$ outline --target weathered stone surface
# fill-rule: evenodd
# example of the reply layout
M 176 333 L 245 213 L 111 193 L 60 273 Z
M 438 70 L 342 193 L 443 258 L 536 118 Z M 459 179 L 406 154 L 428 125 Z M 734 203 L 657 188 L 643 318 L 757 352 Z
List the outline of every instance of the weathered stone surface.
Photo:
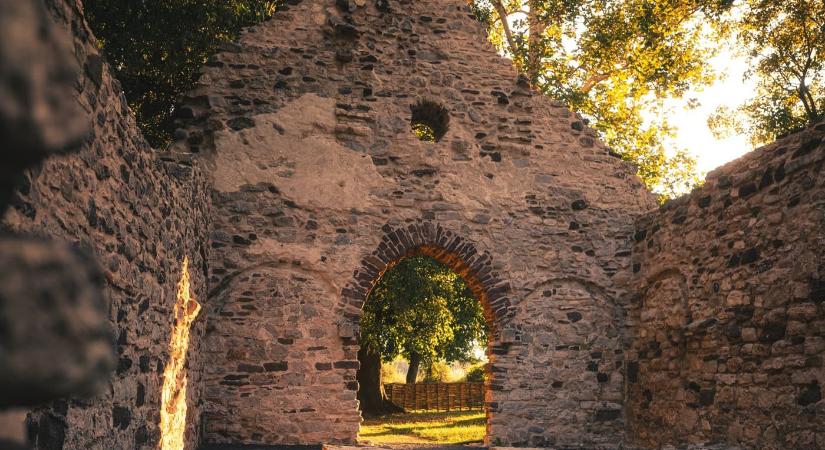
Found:
M 705 442 L 740 444 L 748 448 L 822 448 L 825 442 L 820 386 L 825 382 L 825 308 L 818 288 L 825 272 L 825 185 L 823 131 L 813 127 L 753 152 L 709 174 L 707 183 L 695 192 L 639 219 L 633 258 L 637 270 L 632 291 L 640 293 L 630 314 L 636 336 L 627 354 L 628 368 L 634 365 L 633 376 L 628 378 L 627 411 L 630 438 L 643 446 Z
M 192 98 L 225 98 L 204 112 L 205 119 L 181 122 L 187 133 L 211 136 L 192 149 L 184 140 L 173 145 L 179 151 L 193 150 L 211 170 L 215 214 L 209 266 L 211 290 L 207 344 L 205 441 L 217 443 L 353 443 L 360 421 L 354 392 L 347 388 L 355 381 L 358 320 L 367 293 L 381 273 L 406 255 L 429 254 L 464 275 L 485 307 L 492 336 L 493 377 L 487 394 L 491 439 L 514 445 L 613 445 L 622 440 L 623 380 L 621 360 L 627 334 L 621 301 L 630 269 L 630 241 L 635 217 L 655 205 L 629 167 L 592 139 L 595 133 L 567 109 L 528 89 L 510 65 L 485 42 L 482 28 L 463 1 L 388 2 L 389 14 L 372 2 L 339 4 L 331 1 L 298 2 L 238 41 L 239 48 L 215 57 L 226 65 L 207 67 Z M 411 130 L 411 123 L 429 122 L 439 142 L 421 142 Z M 265 363 L 283 361 L 283 371 L 268 371 Z M 211 129 L 214 123 L 229 123 L 231 129 Z
M 24 430 L 25 410 L 9 406 L 31 406 L 71 395 L 85 397 L 101 391 L 114 365 L 112 338 L 105 319 L 106 305 L 102 299 L 100 271 L 95 263 L 82 252 L 60 243 L 4 232 L 0 240 L 0 390 L 0 448 L 17 448 L 27 440 Z M 37 164 L 50 155 L 76 150 L 88 129 L 89 119 L 82 114 L 73 94 L 73 84 L 78 68 L 71 56 L 70 33 L 56 25 L 39 0 L 0 3 L 0 215 L 7 209 L 15 186 L 26 192 L 30 186 L 22 171 Z M 36 214 L 36 208 L 24 203 L 20 208 L 29 216 Z
M 6 408 L 0 409 L 0 448 L 23 448 L 17 447 L 27 442 L 25 424 L 28 409 L 22 408 Z
M 2 379 L 2 401 L 19 400 L 38 393 L 73 397 L 42 404 L 29 415 L 29 435 L 35 448 L 157 448 L 159 437 L 160 392 L 174 319 L 173 311 L 183 258 L 190 257 L 193 297 L 206 299 L 205 262 L 209 204 L 205 180 L 191 163 L 171 159 L 161 160 L 141 136 L 118 85 L 102 62 L 91 32 L 81 16 L 81 2 L 72 0 L 21 1 L 0 1 L 0 53 L 16 56 L 18 63 L 0 63 L 2 152 L 18 151 L 28 159 L 27 149 L 38 145 L 43 155 L 70 147 L 85 135 L 85 123 L 94 126 L 77 153 L 47 160 L 39 169 L 27 171 L 2 220 L 3 227 L 16 233 L 29 233 L 72 243 L 48 249 L 39 244 L 27 244 L 18 252 L 3 240 L 0 315 L 11 324 L 2 327 L 2 370 L 12 367 L 14 375 Z M 197 446 L 202 360 L 198 355 L 205 322 L 195 324 L 190 345 L 188 400 L 190 416 L 186 428 L 188 450 Z M 71 67 L 82 67 L 83 71 L 52 70 L 49 64 L 65 62 L 61 55 L 51 53 L 52 31 L 45 26 L 25 24 L 22 16 L 7 14 L 8 8 L 19 8 L 43 4 L 61 32 L 73 37 L 64 43 Z M 96 259 L 103 277 L 92 277 L 88 263 L 68 248 L 79 247 Z M 101 378 L 108 388 L 88 400 L 76 397 Z M 14 109 L 9 117 L 6 100 L 26 97 L 32 110 Z M 101 297 L 88 289 L 90 276 L 106 300 L 106 308 L 94 309 Z M 9 295 L 36 294 L 25 304 L 8 303 Z M 17 70 L 22 85 L 9 86 L 4 75 Z M 8 339 L 19 350 L 7 354 Z M 49 314 L 31 311 L 39 307 L 53 311 Z M 8 144 L 9 125 L 16 144 Z M 47 392 L 33 384 L 46 381 Z M 103 349 L 118 354 L 113 362 Z M 12 166 L 2 161 L 2 171 Z

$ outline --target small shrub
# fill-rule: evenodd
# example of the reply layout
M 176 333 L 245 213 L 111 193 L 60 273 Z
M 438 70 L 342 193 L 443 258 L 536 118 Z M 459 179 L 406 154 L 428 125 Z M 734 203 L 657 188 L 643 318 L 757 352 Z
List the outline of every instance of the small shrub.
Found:
M 468 369 L 465 377 L 465 381 L 470 382 L 481 382 L 485 381 L 486 377 L 486 369 L 485 364 L 481 363 L 473 366 Z
M 396 361 L 382 363 L 382 381 L 384 384 L 397 383 L 405 383 L 405 374 L 400 372 L 396 363 Z
M 444 360 L 439 360 L 432 363 L 426 368 L 423 381 L 426 382 L 448 382 L 452 373 L 450 366 Z

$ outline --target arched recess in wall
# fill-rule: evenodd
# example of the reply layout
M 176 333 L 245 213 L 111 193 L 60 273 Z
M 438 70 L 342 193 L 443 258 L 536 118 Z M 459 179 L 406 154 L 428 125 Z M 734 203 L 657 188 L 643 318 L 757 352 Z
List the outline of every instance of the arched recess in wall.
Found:
M 420 255 L 426 255 L 445 265 L 463 278 L 483 307 L 488 330 L 488 353 L 490 371 L 485 392 L 485 404 L 494 403 L 494 387 L 507 374 L 494 363 L 496 356 L 507 352 L 509 345 L 521 339 L 516 330 L 510 326 L 510 321 L 515 315 L 515 308 L 511 306 L 509 282 L 501 279 L 499 274 L 494 270 L 490 253 L 480 248 L 479 244 L 435 223 L 429 222 L 419 222 L 400 227 L 382 226 L 383 234 L 377 248 L 363 257 L 349 284 L 342 290 L 338 313 L 341 320 L 339 327 L 345 346 L 351 346 L 357 353 L 358 343 L 357 331 L 361 315 L 361 310 L 372 288 L 385 272 L 405 258 Z M 492 411 L 485 407 L 487 413 L 488 439 Z
M 635 358 L 628 361 L 628 409 L 627 420 L 632 434 L 649 428 L 650 423 L 658 424 L 657 432 L 659 437 L 690 434 L 695 425 L 695 414 L 684 399 L 697 393 L 685 389 L 686 381 L 682 379 L 684 368 L 688 337 L 685 333 L 686 327 L 690 322 L 688 299 L 687 278 L 676 268 L 665 268 L 646 278 L 645 283 L 639 294 L 639 302 L 632 313 L 635 326 L 631 353 Z M 651 415 L 648 411 L 669 411 L 664 415 Z
M 551 307 L 560 308 L 561 317 L 549 318 L 546 323 L 578 323 L 587 318 L 583 315 L 588 312 L 580 310 L 575 299 L 586 300 L 587 305 L 581 305 L 602 316 L 600 323 L 611 325 L 610 337 L 623 336 L 625 326 L 626 312 L 605 289 L 589 280 L 572 276 L 566 276 L 547 279 L 537 284 L 525 297 L 527 299 L 537 297 L 551 298 Z M 549 314 L 547 303 L 524 301 L 522 315 L 526 317 L 536 317 L 541 314 Z M 533 310 L 529 308 L 538 308 L 544 310 Z
M 682 333 L 684 328 L 690 321 L 690 314 L 688 303 L 687 278 L 677 269 L 664 269 L 646 279 L 644 288 L 640 292 L 640 303 L 637 310 L 639 315 L 635 318 L 638 322 L 638 330 L 644 330 L 644 325 L 649 322 L 660 322 L 669 333 Z
M 203 356 L 207 362 L 204 373 L 205 403 L 203 410 L 203 439 L 205 443 L 227 442 L 264 444 L 335 443 L 352 442 L 359 421 L 342 417 L 355 407 L 355 389 L 349 386 L 354 379 L 355 355 L 347 354 L 342 350 L 335 318 L 339 290 L 322 273 L 277 260 L 265 260 L 230 273 L 209 294 L 209 316 Z M 335 422 L 327 427 L 317 424 Z
M 600 322 L 595 322 L 612 326 L 610 338 L 617 337 L 621 334 L 626 312 L 619 306 L 605 289 L 589 280 L 576 277 L 565 276 L 547 279 L 537 284 L 525 297 L 527 299 L 537 297 L 551 298 L 550 306 L 554 308 L 559 308 L 560 317 L 548 318 L 545 323 L 579 323 L 583 321 L 588 311 L 579 310 L 583 307 L 601 315 Z M 525 317 L 536 317 L 541 314 L 549 314 L 547 302 L 537 302 L 523 301 L 521 314 Z M 586 301 L 584 305 L 577 305 L 576 299 Z
M 573 276 L 549 278 L 537 283 L 519 303 L 520 325 L 529 336 L 530 345 L 525 347 L 520 357 L 525 361 L 523 370 L 539 372 L 546 383 L 544 407 L 557 410 L 559 425 L 554 433 L 575 432 L 576 426 L 565 429 L 572 423 L 586 424 L 592 430 L 598 429 L 600 434 L 620 441 L 622 431 L 619 419 L 622 415 L 625 377 L 623 367 L 626 331 L 624 310 L 607 290 L 589 280 Z M 569 409 L 569 401 L 581 405 L 577 410 Z

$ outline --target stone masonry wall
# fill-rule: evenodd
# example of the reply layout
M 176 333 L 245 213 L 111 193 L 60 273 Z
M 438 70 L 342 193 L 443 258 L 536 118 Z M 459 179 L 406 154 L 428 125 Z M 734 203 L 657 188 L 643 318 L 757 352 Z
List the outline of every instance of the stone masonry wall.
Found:
M 139 133 L 116 80 L 112 79 L 82 14 L 81 0 L 44 0 L 57 21 L 73 31 L 76 58 L 85 71 L 77 83 L 77 99 L 93 126 L 80 154 L 51 159 L 30 173 L 1 224 L 7 229 L 65 240 L 92 253 L 103 268 L 119 362 L 107 391 L 90 400 L 65 399 L 29 413 L 29 437 L 35 448 L 144 449 L 159 447 L 163 372 L 170 364 L 170 340 L 182 305 L 177 292 L 184 260 L 188 258 L 192 297 L 205 307 L 193 326 L 186 359 L 171 366 L 186 370 L 186 392 L 185 449 L 194 450 L 201 437 L 207 442 L 312 444 L 356 441 L 359 425 L 355 379 L 361 306 L 377 278 L 402 257 L 430 254 L 465 277 L 484 306 L 490 332 L 491 379 L 487 382 L 488 444 L 610 449 L 628 443 L 646 448 L 699 443 L 766 449 L 825 449 L 823 386 L 825 342 L 825 122 L 779 141 L 711 173 L 705 186 L 657 210 L 631 168 L 604 147 L 580 117 L 533 91 L 492 48 L 463 0 L 289 1 L 273 20 L 254 28 L 209 61 L 198 86 L 178 109 L 181 125 L 170 153 L 155 153 Z M 409 127 L 424 103 L 443 109 L 439 142 L 421 142 Z
M 637 297 L 633 300 L 634 346 L 627 356 L 627 419 L 631 439 L 645 446 L 705 442 L 764 449 L 825 449 L 825 404 L 822 400 L 822 387 L 825 382 L 825 186 L 825 124 L 821 123 L 749 154 L 709 174 L 706 185 L 646 216 L 638 222 L 633 257 Z
M 191 293 L 201 303 L 206 299 L 206 249 L 209 199 L 204 177 L 189 164 L 160 160 L 140 134 L 116 80 L 110 76 L 82 14 L 80 0 L 46 0 L 46 4 L 58 22 L 73 31 L 75 55 L 84 72 L 76 84 L 78 101 L 92 123 L 92 132 L 79 154 L 47 160 L 42 168 L 29 172 L 25 186 L 17 192 L 13 207 L 2 220 L 4 228 L 65 240 L 89 251 L 100 263 L 106 278 L 105 294 L 110 304 L 109 314 L 119 357 L 117 372 L 112 374 L 109 389 L 96 398 L 87 400 L 66 399 L 31 412 L 29 434 L 35 448 L 138 449 L 156 448 L 159 438 L 161 388 L 174 319 L 173 310 L 183 257 L 190 258 Z M 202 360 L 200 352 L 204 320 L 195 322 L 189 355 L 188 419 L 186 433 L 187 449 L 196 448 L 200 414 Z
M 625 317 L 634 218 L 655 205 L 629 167 L 601 144 L 579 116 L 531 90 L 487 40 L 464 1 L 292 1 L 271 20 L 251 30 L 207 63 L 198 86 L 179 109 L 182 121 L 173 150 L 193 154 L 211 173 L 215 222 L 211 233 L 209 322 L 205 350 L 206 359 L 205 442 L 280 443 L 353 442 L 357 437 L 360 419 L 356 404 L 357 332 L 362 302 L 376 277 L 401 257 L 418 253 L 432 254 L 462 272 L 476 287 L 492 327 L 492 379 L 486 396 L 491 444 L 618 446 L 624 431 L 622 356 L 629 337 Z M 417 105 L 428 101 L 447 111 L 446 134 L 436 143 L 419 141 L 409 127 Z

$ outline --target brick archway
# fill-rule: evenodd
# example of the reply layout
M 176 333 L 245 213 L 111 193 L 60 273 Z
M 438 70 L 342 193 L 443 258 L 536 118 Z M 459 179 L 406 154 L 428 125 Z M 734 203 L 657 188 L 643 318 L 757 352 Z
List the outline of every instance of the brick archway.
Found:
M 500 278 L 499 274 L 493 269 L 492 257 L 488 251 L 480 248 L 477 243 L 433 222 L 420 222 L 394 228 L 389 223 L 382 227 L 383 235 L 376 249 L 364 257 L 353 274 L 353 278 L 342 290 L 339 311 L 346 321 L 354 325 L 360 321 L 362 307 L 372 288 L 382 274 L 394 266 L 404 258 L 417 255 L 427 255 L 442 263 L 464 278 L 474 295 L 482 304 L 492 343 L 498 341 L 501 333 L 515 313 L 510 300 L 510 284 Z
M 418 255 L 429 256 L 448 267 L 462 277 L 482 305 L 487 325 L 488 335 L 487 355 L 488 359 L 485 389 L 485 408 L 487 428 L 484 443 L 489 444 L 493 411 L 496 407 L 494 391 L 501 385 L 506 371 L 496 365 L 496 356 L 508 353 L 510 344 L 519 339 L 516 333 L 509 329 L 508 322 L 516 315 L 510 301 L 510 283 L 503 280 L 493 267 L 492 257 L 488 251 L 480 248 L 479 244 L 433 222 L 419 222 L 404 226 L 394 227 L 386 223 L 382 228 L 383 235 L 376 249 L 362 259 L 349 284 L 342 290 L 340 312 L 345 318 L 345 322 L 356 325 L 360 322 L 362 308 L 371 290 L 384 273 L 405 258 Z M 353 337 L 345 338 L 344 345 L 358 351 L 358 333 L 353 333 Z

